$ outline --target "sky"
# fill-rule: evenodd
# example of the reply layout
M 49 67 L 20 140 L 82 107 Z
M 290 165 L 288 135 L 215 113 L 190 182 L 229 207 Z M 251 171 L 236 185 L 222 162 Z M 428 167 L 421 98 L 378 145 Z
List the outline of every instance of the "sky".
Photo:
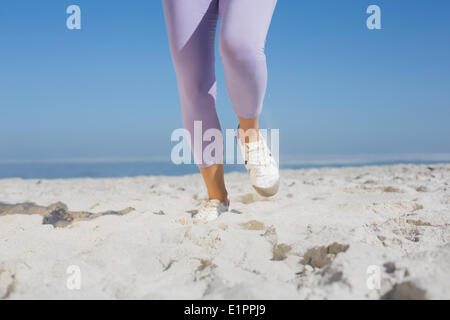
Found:
M 262 128 L 280 128 L 280 157 L 376 154 L 423 154 L 450 153 L 450 2 L 446 0 L 370 0 L 279 0 L 268 36 L 266 50 L 269 72 L 269 81 L 261 123 Z M 172 131 L 181 127 L 180 107 L 174 71 L 170 57 L 161 0 L 129 0 L 125 1 L 87 0 L 8 0 L 0 2 L 0 161 L 36 161 L 58 159 L 99 159 L 168 158 L 173 144 L 170 140 Z M 217 59 L 218 102 L 217 109 L 223 128 L 235 128 L 237 124 L 226 90 L 221 62 Z M 373 3 L 381 8 L 382 30 L 368 30 L 366 8 Z M 81 30 L 69 30 L 66 26 L 66 8 L 74 4 L 81 8 Z

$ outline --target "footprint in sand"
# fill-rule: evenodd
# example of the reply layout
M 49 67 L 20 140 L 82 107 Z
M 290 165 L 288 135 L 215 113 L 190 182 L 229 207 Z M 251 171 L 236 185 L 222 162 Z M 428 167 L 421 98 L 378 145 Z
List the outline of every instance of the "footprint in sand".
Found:
M 303 256 L 303 260 L 300 262 L 304 265 L 309 265 L 314 268 L 322 268 L 330 264 L 335 258 L 339 253 L 347 252 L 349 245 L 340 244 L 336 242 L 328 246 L 324 246 L 316 247 L 309 249 Z
M 247 230 L 264 230 L 265 228 L 265 227 L 264 223 L 261 222 L 256 220 L 253 220 L 243 223 L 240 224 L 241 228 Z
M 275 227 L 271 226 L 270 227 L 266 229 L 265 233 L 261 235 L 272 245 L 272 261 L 281 261 L 285 260 L 290 252 L 291 252 L 292 248 L 290 245 L 283 243 L 278 244 L 278 236 Z
M 426 300 L 426 291 L 420 288 L 410 281 L 401 283 L 395 284 L 392 289 L 385 293 L 380 299 L 383 300 Z
M 283 244 L 277 244 L 273 246 L 272 251 L 273 256 L 271 260 L 276 261 L 282 261 L 286 259 L 288 254 L 292 249 L 292 248 L 290 245 L 282 243 Z
M 50 224 L 56 227 L 66 227 L 75 222 L 91 220 L 106 215 L 125 215 L 133 211 L 133 208 L 129 208 L 119 211 L 108 211 L 100 213 L 93 213 L 81 211 L 69 211 L 67 206 L 64 204 L 59 202 L 46 207 L 37 205 L 33 203 L 8 204 L 0 203 L 0 216 L 12 214 L 22 214 L 29 215 L 38 214 L 43 216 L 43 224 Z
M 250 193 L 248 194 L 242 195 L 235 198 L 234 201 L 239 203 L 246 204 L 246 205 L 249 204 L 257 202 L 268 201 L 270 201 L 269 200 L 262 198 L 256 194 Z

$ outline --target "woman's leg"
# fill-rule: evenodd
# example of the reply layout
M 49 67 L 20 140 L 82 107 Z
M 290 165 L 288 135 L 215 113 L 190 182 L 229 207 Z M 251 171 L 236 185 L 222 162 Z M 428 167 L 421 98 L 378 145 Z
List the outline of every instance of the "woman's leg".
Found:
M 176 73 L 182 109 L 183 126 L 191 135 L 191 146 L 195 161 L 199 166 L 207 187 L 210 199 L 217 199 L 226 202 L 227 194 L 223 177 L 223 165 L 219 163 L 212 165 L 203 161 L 203 151 L 208 143 L 203 143 L 203 139 L 194 138 L 194 122 L 201 121 L 201 136 L 208 129 L 221 129 L 215 108 L 216 94 L 215 63 L 215 36 L 218 17 L 218 0 L 163 0 L 163 5 L 172 57 Z M 201 145 L 194 146 L 194 141 L 201 141 Z
M 268 31 L 276 4 L 277 0 L 219 0 L 219 13 L 221 20 L 220 40 L 219 47 L 225 71 L 227 86 L 234 109 L 240 119 L 241 129 L 258 129 L 258 117 L 261 113 L 267 84 L 267 74 L 266 57 L 264 51 L 265 44 Z M 255 139 L 260 138 L 256 135 Z
M 228 201 L 228 194 L 225 186 L 224 177 L 224 167 L 222 164 L 218 164 L 205 168 L 200 168 L 201 173 L 206 185 L 208 193 L 209 200 L 219 200 L 226 205 Z
M 234 109 L 240 121 L 239 139 L 238 144 L 253 187 L 261 195 L 267 197 L 273 196 L 278 192 L 280 179 L 278 166 L 264 139 L 260 139 L 258 124 L 258 118 L 261 112 L 267 84 L 267 73 L 266 58 L 264 50 L 267 35 L 277 0 L 219 0 L 219 15 L 222 21 L 221 25 L 219 46 L 225 72 L 227 86 Z

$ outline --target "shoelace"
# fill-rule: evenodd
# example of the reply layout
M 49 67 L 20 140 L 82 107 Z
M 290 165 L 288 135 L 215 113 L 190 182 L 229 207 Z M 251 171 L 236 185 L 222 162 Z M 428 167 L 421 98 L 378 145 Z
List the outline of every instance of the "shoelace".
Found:
M 246 159 L 247 163 L 251 166 L 266 166 L 270 165 L 270 159 L 271 155 L 269 151 L 268 151 L 264 142 L 263 141 L 259 141 L 257 145 L 257 147 L 250 148 L 250 144 L 245 144 L 246 152 Z
M 260 140 L 256 147 L 252 148 L 247 144 L 245 145 L 246 149 L 246 158 L 248 170 L 251 174 L 258 177 L 262 177 L 266 175 L 265 168 L 271 165 L 271 155 L 264 142 L 264 141 Z

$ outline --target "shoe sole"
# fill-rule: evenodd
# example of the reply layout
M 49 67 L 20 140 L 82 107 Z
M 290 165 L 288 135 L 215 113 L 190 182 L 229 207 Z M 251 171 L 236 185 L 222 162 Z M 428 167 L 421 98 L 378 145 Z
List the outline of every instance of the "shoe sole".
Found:
M 277 193 L 279 189 L 280 180 L 278 180 L 273 186 L 266 188 L 262 188 L 255 186 L 252 187 L 257 191 L 257 193 L 264 197 L 271 197 L 277 194 Z

